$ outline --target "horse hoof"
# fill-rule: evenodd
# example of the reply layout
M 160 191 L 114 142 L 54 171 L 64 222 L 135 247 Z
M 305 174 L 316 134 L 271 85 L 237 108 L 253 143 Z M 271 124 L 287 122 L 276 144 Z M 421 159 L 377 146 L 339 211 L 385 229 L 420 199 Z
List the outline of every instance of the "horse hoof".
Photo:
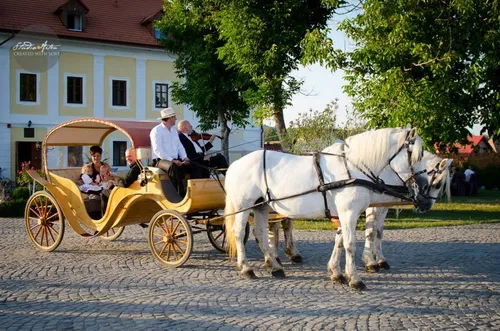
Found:
M 381 269 L 389 270 L 390 269 L 390 265 L 385 261 L 381 262 L 379 262 L 378 265 Z
M 258 278 L 255 274 L 253 270 L 248 270 L 244 272 L 241 273 L 243 274 L 241 274 L 243 278 L 250 279 L 256 279 Z
M 357 282 L 354 282 L 349 284 L 350 287 L 354 289 L 360 290 L 363 291 L 361 290 L 366 290 L 367 288 L 365 284 L 361 281 Z
M 366 265 L 365 267 L 367 272 L 374 273 L 378 272 L 380 269 L 379 265 Z
M 343 275 L 339 275 L 335 276 L 331 276 L 331 278 L 334 283 L 343 284 L 347 284 L 347 278 Z
M 283 265 L 279 257 L 277 257 L 276 260 L 281 266 Z
M 294 263 L 299 264 L 303 263 L 303 259 L 302 256 L 298 255 L 294 256 L 291 257 L 291 262 Z
M 285 278 L 286 276 L 283 269 L 279 269 L 279 270 L 272 271 L 271 273 L 274 278 Z

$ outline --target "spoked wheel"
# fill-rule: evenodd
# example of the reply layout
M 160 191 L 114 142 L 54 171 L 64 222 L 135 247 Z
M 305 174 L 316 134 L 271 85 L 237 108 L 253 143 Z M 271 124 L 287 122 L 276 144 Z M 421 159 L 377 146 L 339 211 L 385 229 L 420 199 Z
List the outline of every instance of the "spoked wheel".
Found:
M 64 232 L 64 222 L 63 215 L 55 200 L 50 194 L 45 191 L 39 191 L 32 195 L 27 202 L 25 212 L 25 223 L 28 235 L 33 244 L 40 250 L 50 252 L 56 249 L 61 242 Z
M 150 248 L 156 260 L 165 265 L 171 267 L 178 267 L 184 264 L 189 258 L 191 254 L 193 246 L 193 236 L 191 228 L 189 224 L 181 214 L 175 211 L 169 210 L 162 210 L 153 217 L 149 227 L 149 233 L 148 240 Z
M 209 222 L 207 224 L 207 232 L 208 238 L 210 242 L 213 246 L 215 248 L 219 251 L 223 253 L 227 253 L 227 242 L 225 230 L 225 224 L 218 225 L 212 224 Z M 248 240 L 249 235 L 250 231 L 250 226 L 248 222 L 245 229 L 244 243 L 245 245 Z
M 118 228 L 113 228 L 109 229 L 106 233 L 100 236 L 101 239 L 104 240 L 108 241 L 112 241 L 118 238 L 123 232 L 125 227 L 116 227 Z

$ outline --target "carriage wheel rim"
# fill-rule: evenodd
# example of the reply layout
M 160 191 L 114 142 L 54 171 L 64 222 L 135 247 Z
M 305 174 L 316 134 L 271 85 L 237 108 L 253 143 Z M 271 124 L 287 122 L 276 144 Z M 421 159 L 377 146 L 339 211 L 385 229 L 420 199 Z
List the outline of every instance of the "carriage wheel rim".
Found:
M 150 235 L 149 237 L 150 247 L 156 259 L 164 265 L 176 267 L 181 265 L 188 259 L 192 249 L 192 233 L 188 223 L 184 220 L 180 214 L 169 212 L 165 212 L 155 216 L 150 226 Z
M 46 251 L 52 251 L 60 244 L 64 231 L 64 221 L 60 209 L 52 196 L 44 192 L 41 192 L 31 197 L 28 201 L 25 214 L 25 221 L 28 234 L 30 239 L 35 246 L 40 249 Z

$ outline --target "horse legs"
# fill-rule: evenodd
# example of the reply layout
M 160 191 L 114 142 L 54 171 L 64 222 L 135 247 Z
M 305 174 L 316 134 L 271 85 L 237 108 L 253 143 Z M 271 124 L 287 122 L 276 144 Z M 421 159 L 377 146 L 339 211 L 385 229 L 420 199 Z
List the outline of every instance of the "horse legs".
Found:
M 269 237 L 269 246 L 271 251 L 273 255 L 277 259 L 278 263 L 282 263 L 281 262 L 278 256 L 279 236 L 279 224 L 275 222 L 269 222 L 268 225 L 269 233 L 268 231 Z M 263 250 L 263 247 L 262 247 L 259 242 L 260 249 Z M 270 264 L 265 266 L 269 268 L 271 268 Z M 254 234 L 255 236 L 255 231 Z
M 273 276 L 279 278 L 285 277 L 285 272 L 284 274 L 283 268 L 278 262 L 276 258 L 276 249 L 271 250 L 269 243 L 269 238 L 267 229 L 268 217 L 268 211 L 267 207 L 263 208 L 254 208 L 254 224 L 255 234 L 259 241 L 259 245 L 264 255 L 265 265 L 269 267 Z
M 339 217 L 342 231 L 344 247 L 345 247 L 346 263 L 345 267 L 346 275 L 349 280 L 349 286 L 353 288 L 360 289 L 365 289 L 366 287 L 362 281 L 356 270 L 355 263 L 356 240 L 355 233 L 357 221 L 359 217 L 360 212 L 355 213 L 353 210 L 347 210 L 342 213 L 339 213 Z
M 335 242 L 331 257 L 327 265 L 327 269 L 331 276 L 331 281 L 338 283 L 345 283 L 348 281 L 344 276 L 340 267 L 341 251 L 343 247 L 343 240 L 342 231 L 339 227 L 336 232 Z
M 366 210 L 366 221 L 365 240 L 365 244 L 362 258 L 365 264 L 365 267 L 368 272 L 379 272 L 379 267 L 375 259 L 374 245 L 376 244 L 377 224 L 377 214 L 378 208 L 371 207 Z
M 284 233 L 285 243 L 285 252 L 292 262 L 293 263 L 302 263 L 303 259 L 300 253 L 296 247 L 295 242 L 293 235 L 293 220 L 289 218 L 284 218 L 281 222 Z
M 384 256 L 382 251 L 383 233 L 383 227 L 386 216 L 387 216 L 388 208 L 377 208 L 377 213 L 375 226 L 376 230 L 376 236 L 374 248 L 374 254 L 377 261 L 378 266 L 383 269 L 390 269 L 390 265 L 388 264 L 387 260 Z
M 252 279 L 257 277 L 254 272 L 249 265 L 247 260 L 245 248 L 244 243 L 245 230 L 248 219 L 250 213 L 249 211 L 245 211 L 234 215 L 235 218 L 233 230 L 236 242 L 236 247 L 237 265 L 240 270 L 241 275 L 246 278 Z

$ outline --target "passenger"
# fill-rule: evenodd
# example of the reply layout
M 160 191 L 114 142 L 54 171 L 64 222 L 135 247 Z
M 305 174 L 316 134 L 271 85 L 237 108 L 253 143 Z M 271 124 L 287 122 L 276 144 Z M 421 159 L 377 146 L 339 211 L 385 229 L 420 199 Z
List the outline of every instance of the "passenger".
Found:
M 90 147 L 90 153 L 92 161 L 88 164 L 92 166 L 93 171 L 92 175 L 93 181 L 99 174 L 99 172 L 102 165 L 107 165 L 106 163 L 101 161 L 102 155 L 102 148 L 99 146 L 95 145 Z
M 126 175 L 123 183 L 123 187 L 128 187 L 137 180 L 139 176 L 141 171 L 137 162 L 136 152 L 135 148 L 128 148 L 125 153 L 125 155 L 126 161 L 130 169 Z
M 78 187 L 82 192 L 89 193 L 98 194 L 102 191 L 102 187 L 99 185 L 100 181 L 100 176 L 98 175 L 93 179 L 92 177 L 93 173 L 93 169 L 91 164 L 87 164 L 81 169 L 85 171 L 83 173 L 82 171 L 81 179 L 84 183 Z
M 186 151 L 188 158 L 193 162 L 188 168 L 192 178 L 210 178 L 208 167 L 223 168 L 228 168 L 228 163 L 224 156 L 220 154 L 210 156 L 204 154 L 213 147 L 212 143 L 215 138 L 214 134 L 211 136 L 209 142 L 201 146 L 198 142 L 193 140 L 190 136 L 193 131 L 192 126 L 189 121 L 183 120 L 178 123 L 179 138 Z M 194 163 L 198 163 L 205 167 L 201 167 Z
M 161 117 L 159 118 L 162 122 L 151 130 L 150 135 L 152 152 L 154 161 L 153 165 L 166 171 L 178 193 L 182 196 L 185 194 L 184 179 L 186 166 L 189 165 L 189 160 L 182 144 L 179 139 L 179 136 L 175 126 L 176 118 L 176 114 L 172 108 L 166 108 L 161 111 Z
M 100 172 L 99 176 L 101 180 L 99 185 L 104 189 L 112 189 L 117 183 L 115 180 L 115 178 L 111 172 L 109 165 L 105 164 L 103 164 L 100 168 Z

